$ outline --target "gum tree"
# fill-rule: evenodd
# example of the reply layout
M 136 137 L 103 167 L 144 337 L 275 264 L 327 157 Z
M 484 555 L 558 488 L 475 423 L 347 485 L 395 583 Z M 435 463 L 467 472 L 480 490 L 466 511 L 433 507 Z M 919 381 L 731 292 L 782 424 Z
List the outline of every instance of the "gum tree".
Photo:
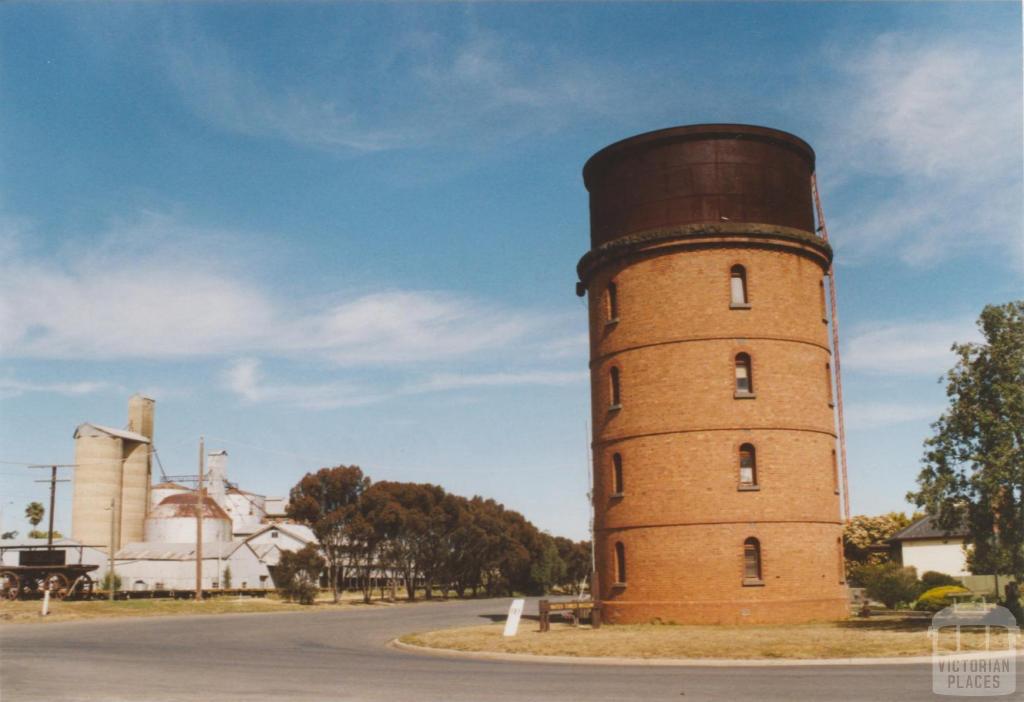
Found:
M 289 517 L 308 525 L 317 537 L 326 561 L 329 582 L 335 603 L 339 601 L 339 582 L 343 577 L 343 571 L 346 554 L 348 531 L 351 523 L 358 515 L 360 496 L 370 487 L 370 481 L 357 466 L 338 466 L 331 468 L 323 468 L 315 473 L 308 473 L 291 490 L 287 513 Z
M 985 338 L 982 343 L 953 344 L 958 362 L 945 376 L 950 406 L 933 426 L 934 435 L 926 441 L 918 491 L 907 496 L 937 518 L 939 526 L 950 531 L 963 523 L 973 546 L 972 566 L 978 571 L 1013 575 L 1018 583 L 1024 581 L 1024 300 L 985 307 L 977 323 Z M 1007 586 L 1006 598 L 1021 619 L 1017 585 Z

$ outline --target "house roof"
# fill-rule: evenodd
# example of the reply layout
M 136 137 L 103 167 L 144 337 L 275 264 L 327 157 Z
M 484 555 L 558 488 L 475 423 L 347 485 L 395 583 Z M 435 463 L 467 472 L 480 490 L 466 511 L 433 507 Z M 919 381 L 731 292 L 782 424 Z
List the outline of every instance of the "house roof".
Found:
M 115 437 L 140 443 L 150 444 L 151 442 L 149 438 L 141 434 L 126 430 L 114 428 L 87 422 L 79 425 L 74 432 L 73 438 L 78 438 L 83 432 L 83 428 L 90 428 L 99 432 Z
M 305 543 L 318 543 L 316 536 L 308 526 L 299 524 L 275 522 L 267 523 L 261 528 L 246 538 L 250 539 L 253 538 L 270 530 L 275 529 L 291 536 Z
M 930 539 L 942 539 L 964 537 L 967 533 L 966 529 L 962 526 L 947 532 L 938 526 L 936 519 L 930 516 L 925 516 L 890 537 L 889 542 L 897 542 Z
M 196 542 L 183 543 L 137 542 L 125 545 L 116 555 L 117 560 L 195 560 Z M 203 542 L 203 559 L 227 558 L 244 542 L 238 540 L 229 542 Z

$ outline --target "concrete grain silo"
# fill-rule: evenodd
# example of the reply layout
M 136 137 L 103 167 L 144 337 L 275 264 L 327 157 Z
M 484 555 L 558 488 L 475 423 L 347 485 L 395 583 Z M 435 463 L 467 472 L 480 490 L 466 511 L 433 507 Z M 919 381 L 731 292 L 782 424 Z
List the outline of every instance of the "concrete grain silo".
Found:
M 590 196 L 591 248 L 578 264 L 579 292 L 589 296 L 597 597 L 609 622 L 673 621 L 683 623 L 789 622 L 842 618 L 848 613 L 841 538 L 842 530 L 828 320 L 823 278 L 830 266 L 833 250 L 816 232 L 811 186 L 815 163 L 814 150 L 792 134 L 762 127 L 712 124 L 672 128 L 635 136 L 602 149 L 587 162 L 582 175 Z
M 114 550 L 119 549 L 123 544 L 142 540 L 151 484 L 151 447 L 153 435 L 154 400 L 136 395 L 129 399 L 128 428 L 122 429 L 91 423 L 80 424 L 75 431 L 75 466 L 72 505 L 72 538 L 88 545 L 109 548 L 111 535 L 111 501 L 114 506 Z

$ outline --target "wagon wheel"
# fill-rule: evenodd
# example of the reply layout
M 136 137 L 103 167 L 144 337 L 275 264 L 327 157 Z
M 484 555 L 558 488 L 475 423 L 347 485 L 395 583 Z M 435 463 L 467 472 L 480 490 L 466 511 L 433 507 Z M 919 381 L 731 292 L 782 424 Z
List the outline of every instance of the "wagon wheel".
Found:
M 10 600 L 14 600 L 18 599 L 20 587 L 20 582 L 18 576 L 14 573 L 10 571 L 0 572 L 0 597 Z
M 91 599 L 93 592 L 94 582 L 89 575 L 85 574 L 79 576 L 77 588 L 75 589 L 74 596 L 76 599 L 87 600 Z
M 32 575 L 26 574 L 21 574 L 18 581 L 19 587 L 19 599 L 30 599 L 36 594 L 38 582 Z
M 62 573 L 54 572 L 44 576 L 40 582 L 40 587 L 44 592 L 49 589 L 51 598 L 61 600 L 68 594 L 70 584 L 67 577 Z

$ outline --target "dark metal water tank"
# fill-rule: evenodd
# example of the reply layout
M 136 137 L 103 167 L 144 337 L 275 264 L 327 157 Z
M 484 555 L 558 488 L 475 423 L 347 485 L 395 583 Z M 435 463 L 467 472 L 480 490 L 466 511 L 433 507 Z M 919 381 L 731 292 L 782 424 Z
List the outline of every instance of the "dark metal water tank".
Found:
M 792 134 L 764 127 L 729 124 L 708 124 L 677 127 L 645 133 L 615 143 L 596 153 L 584 166 L 583 178 L 590 195 L 591 247 L 637 232 L 686 224 L 733 222 L 779 225 L 814 232 L 814 221 L 810 179 L 815 163 L 815 154 L 808 144 Z

